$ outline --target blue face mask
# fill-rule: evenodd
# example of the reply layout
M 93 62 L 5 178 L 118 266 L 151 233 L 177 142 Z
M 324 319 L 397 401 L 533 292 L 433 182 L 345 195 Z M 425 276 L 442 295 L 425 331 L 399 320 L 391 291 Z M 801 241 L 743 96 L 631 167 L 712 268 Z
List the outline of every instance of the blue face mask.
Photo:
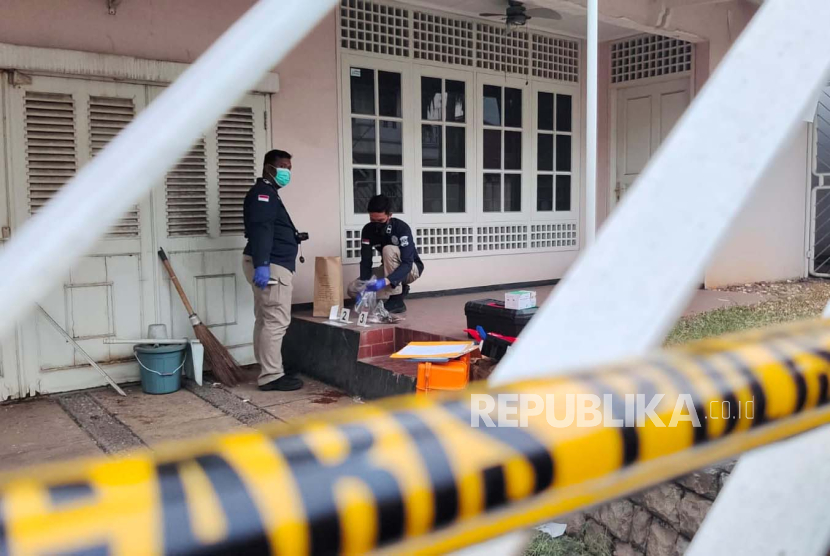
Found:
M 279 187 L 283 187 L 287 186 L 290 182 L 291 178 L 291 170 L 284 168 L 277 168 L 275 175 L 275 181 Z

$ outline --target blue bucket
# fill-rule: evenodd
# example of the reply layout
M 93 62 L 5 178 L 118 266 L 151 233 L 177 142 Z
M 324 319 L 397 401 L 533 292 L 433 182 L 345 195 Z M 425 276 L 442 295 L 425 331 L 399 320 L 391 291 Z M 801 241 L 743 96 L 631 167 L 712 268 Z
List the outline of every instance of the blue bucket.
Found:
M 138 345 L 134 347 L 134 352 L 141 369 L 141 382 L 143 391 L 148 394 L 169 394 L 177 391 L 181 388 L 182 371 L 186 358 L 186 344 L 156 346 Z

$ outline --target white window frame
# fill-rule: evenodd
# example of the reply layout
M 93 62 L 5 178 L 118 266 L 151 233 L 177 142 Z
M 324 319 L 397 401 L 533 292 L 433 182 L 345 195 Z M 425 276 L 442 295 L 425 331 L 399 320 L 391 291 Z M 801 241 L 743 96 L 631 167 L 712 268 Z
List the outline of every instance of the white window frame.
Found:
M 414 193 L 416 206 L 415 219 L 417 224 L 471 224 L 475 221 L 476 207 L 475 200 L 478 196 L 476 157 L 476 130 L 475 119 L 477 112 L 474 107 L 475 76 L 472 71 L 447 69 L 429 65 L 415 64 L 413 74 L 413 90 L 415 102 L 412 108 L 411 119 L 417 123 L 415 153 L 415 181 L 416 187 Z M 423 208 L 423 171 L 439 171 L 445 174 L 453 168 L 447 169 L 445 152 L 442 167 L 423 167 L 421 151 L 421 124 L 441 125 L 443 129 L 443 146 L 446 150 L 446 121 L 427 122 L 421 119 L 421 81 L 422 77 L 459 81 L 465 84 L 465 162 L 465 212 L 446 213 L 446 184 L 444 180 L 444 213 L 424 213 Z
M 581 181 L 581 149 L 582 145 L 581 136 L 581 92 L 579 86 L 552 82 L 533 80 L 531 84 L 533 129 L 532 136 L 532 151 L 533 173 L 531 194 L 532 202 L 531 209 L 533 221 L 548 222 L 568 221 L 579 220 Z M 570 133 L 572 137 L 571 154 L 571 207 L 569 211 L 537 211 L 538 177 L 540 173 L 538 169 L 538 96 L 540 92 L 569 95 L 572 99 L 572 129 Z M 553 175 L 565 173 L 555 171 L 555 164 Z M 555 205 L 555 178 L 554 180 L 554 207 Z M 554 131 L 554 136 L 563 133 Z
M 579 236 L 574 244 L 531 248 L 533 226 L 539 227 L 536 241 L 543 244 L 565 240 L 568 232 L 560 226 L 575 226 L 578 235 L 581 219 L 583 188 L 581 181 L 583 118 L 580 112 L 584 94 L 584 41 L 539 29 L 528 29 L 528 48 L 525 74 L 513 74 L 476 67 L 476 24 L 493 24 L 478 18 L 471 18 L 388 0 L 370 1 L 408 10 L 410 35 L 408 55 L 401 56 L 354 50 L 343 45 L 339 17 L 337 32 L 338 87 L 339 131 L 342 139 L 340 152 L 341 214 L 341 251 L 345 265 L 356 264 L 359 259 L 353 256 L 356 239 L 368 219 L 367 215 L 353 213 L 354 199 L 351 144 L 350 67 L 359 67 L 401 73 L 402 81 L 404 211 L 400 216 L 408 221 L 416 234 L 430 229 L 442 237 L 453 234 L 452 228 L 472 228 L 473 250 L 462 253 L 456 251 L 423 255 L 426 259 L 467 257 L 576 251 L 580 249 Z M 467 123 L 466 213 L 424 213 L 421 150 L 420 80 L 422 76 L 463 80 L 467 87 L 467 111 L 473 124 Z M 483 213 L 483 122 L 479 122 L 483 104 L 484 83 L 502 87 L 508 86 L 522 90 L 523 115 L 522 122 L 522 211 L 511 213 Z M 553 91 L 571 95 L 573 102 L 573 123 L 571 211 L 540 213 L 536 211 L 536 105 L 534 97 L 537 87 L 554 87 Z M 436 16 L 468 21 L 473 24 L 473 65 L 449 64 L 415 58 L 414 27 L 415 11 L 427 12 Z M 533 34 L 578 41 L 580 79 L 576 82 L 547 79 L 533 75 Z M 527 226 L 527 247 L 477 251 L 479 231 L 494 226 Z
M 409 65 L 395 60 L 341 52 L 341 116 L 342 136 L 341 140 L 343 176 L 344 224 L 348 227 L 363 226 L 368 220 L 367 214 L 354 214 L 353 165 L 352 160 L 350 68 L 357 67 L 374 70 L 376 79 L 379 71 L 401 73 L 401 118 L 381 117 L 376 113 L 380 95 L 375 95 L 376 115 L 367 118 L 401 121 L 403 127 L 402 167 L 403 191 L 403 211 L 397 214 L 404 220 L 414 215 L 413 205 L 416 201 L 412 190 L 415 186 L 415 150 L 411 147 L 417 142 L 420 146 L 420 132 L 410 129 L 413 125 L 411 116 L 407 117 L 407 107 L 413 106 L 409 98 L 412 93 L 412 74 Z M 376 164 L 379 173 L 382 165 Z M 360 167 L 370 165 L 356 165 Z
M 532 178 L 531 165 L 533 161 L 531 150 L 532 127 L 528 80 L 520 78 L 481 74 L 477 74 L 476 85 L 476 111 L 474 115 L 476 119 L 476 151 L 477 155 L 476 168 L 476 179 L 478 194 L 476 201 L 477 213 L 477 223 L 503 222 L 508 223 L 527 221 L 531 215 L 529 200 L 528 188 L 531 181 L 536 182 Z M 504 174 L 505 170 L 485 170 L 483 166 L 483 139 L 485 129 L 499 129 L 492 126 L 485 126 L 483 122 L 483 90 L 486 85 L 496 86 L 503 89 L 508 88 L 518 89 L 522 91 L 522 167 L 519 172 L 522 177 L 521 196 L 521 210 L 516 212 L 485 212 L 483 195 L 484 191 L 484 173 L 497 173 Z M 502 179 L 502 210 L 504 206 L 504 185 Z M 502 138 L 502 167 L 503 163 L 504 142 Z

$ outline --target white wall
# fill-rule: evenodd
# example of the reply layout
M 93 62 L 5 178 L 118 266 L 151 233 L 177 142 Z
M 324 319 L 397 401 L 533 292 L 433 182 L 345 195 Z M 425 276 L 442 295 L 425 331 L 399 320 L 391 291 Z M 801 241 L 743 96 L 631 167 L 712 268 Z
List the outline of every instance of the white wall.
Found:
M 808 198 L 808 164 L 809 124 L 802 123 L 771 166 L 716 256 L 706 275 L 706 288 L 760 281 L 772 281 L 799 278 L 806 275 L 806 209 Z

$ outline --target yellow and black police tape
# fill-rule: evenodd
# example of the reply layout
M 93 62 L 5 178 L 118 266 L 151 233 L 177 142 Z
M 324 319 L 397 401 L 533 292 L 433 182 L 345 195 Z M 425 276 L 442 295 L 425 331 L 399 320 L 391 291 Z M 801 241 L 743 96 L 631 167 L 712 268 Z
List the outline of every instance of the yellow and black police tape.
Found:
M 815 322 L 700 343 L 640 360 L 599 369 L 587 374 L 514 384 L 497 390 L 474 388 L 452 396 L 404 397 L 327 413 L 293 426 L 275 426 L 221 435 L 209 439 L 110 459 L 102 458 L 29 470 L 0 480 L 0 553 L 53 555 L 190 554 L 354 554 L 377 550 L 389 553 L 437 553 L 452 550 L 649 486 L 755 447 L 830 422 L 828 382 L 830 375 L 830 323 Z M 473 393 L 551 395 L 557 419 L 567 414 L 567 394 L 614 394 L 613 418 L 623 418 L 625 394 L 665 394 L 653 412 L 668 424 L 684 397 L 693 400 L 675 427 L 659 425 L 653 420 L 621 426 L 551 426 L 544 413 L 529 417 L 525 428 L 471 426 Z

